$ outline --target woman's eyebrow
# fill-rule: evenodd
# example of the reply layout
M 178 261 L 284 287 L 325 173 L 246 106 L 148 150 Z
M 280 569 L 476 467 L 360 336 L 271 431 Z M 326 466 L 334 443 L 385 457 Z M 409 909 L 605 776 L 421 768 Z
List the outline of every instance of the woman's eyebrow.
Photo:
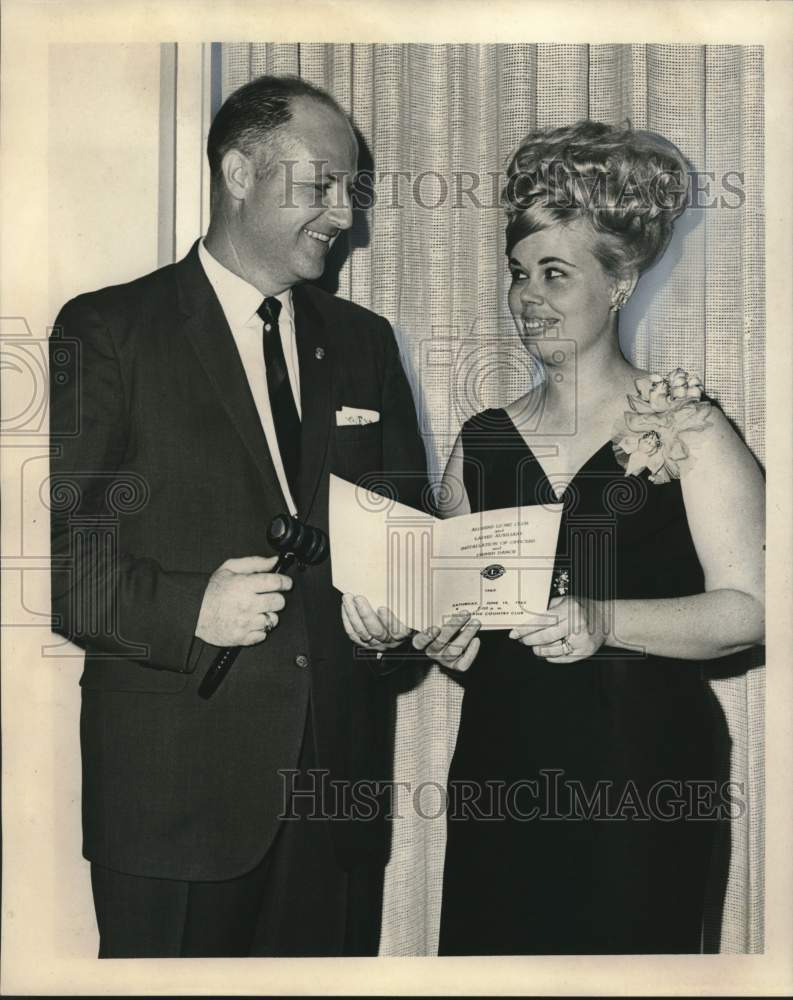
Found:
M 538 266 L 556 262 L 561 263 L 569 267 L 577 269 L 577 266 L 559 257 L 544 257 L 538 261 Z M 508 266 L 513 266 L 518 268 L 525 269 L 524 265 L 514 257 L 510 257 L 508 260 Z
M 556 257 L 543 257 L 538 263 L 542 265 L 555 262 L 559 262 L 575 269 L 576 265 L 575 265 L 567 261 L 562 258 Z

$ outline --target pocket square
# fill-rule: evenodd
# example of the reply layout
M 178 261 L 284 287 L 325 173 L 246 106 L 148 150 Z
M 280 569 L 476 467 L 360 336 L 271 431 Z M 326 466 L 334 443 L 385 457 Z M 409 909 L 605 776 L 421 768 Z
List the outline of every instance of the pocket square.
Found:
M 373 410 L 343 406 L 341 409 L 336 411 L 336 426 L 366 425 L 379 422 L 380 416 L 379 412 Z

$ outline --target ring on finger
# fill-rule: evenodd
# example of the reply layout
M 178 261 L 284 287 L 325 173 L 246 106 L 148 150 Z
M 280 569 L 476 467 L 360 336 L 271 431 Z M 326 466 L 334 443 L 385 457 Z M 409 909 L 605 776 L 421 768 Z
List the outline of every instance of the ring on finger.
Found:
M 568 656 L 573 653 L 573 648 L 567 637 L 561 640 L 563 655 Z

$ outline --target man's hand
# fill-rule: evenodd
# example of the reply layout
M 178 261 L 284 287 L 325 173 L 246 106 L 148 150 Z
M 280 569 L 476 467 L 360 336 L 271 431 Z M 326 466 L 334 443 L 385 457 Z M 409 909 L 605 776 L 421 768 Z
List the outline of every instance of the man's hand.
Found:
M 414 634 L 412 642 L 415 649 L 424 651 L 426 655 L 443 667 L 455 671 L 464 672 L 468 670 L 477 655 L 480 645 L 480 641 L 476 634 L 480 626 L 480 621 L 471 618 L 470 614 L 466 612 L 451 616 L 444 627 L 430 626 L 425 631 Z
M 249 646 L 262 642 L 278 623 L 278 612 L 285 607 L 284 593 L 292 588 L 293 582 L 290 577 L 272 572 L 278 557 L 253 556 L 226 560 L 211 576 L 204 594 L 195 633 L 197 637 L 210 644 L 221 647 Z
M 351 641 L 363 648 L 380 652 L 396 648 L 410 635 L 410 629 L 401 624 L 388 608 L 382 607 L 375 612 L 365 597 L 344 594 L 342 600 L 342 619 L 345 630 Z

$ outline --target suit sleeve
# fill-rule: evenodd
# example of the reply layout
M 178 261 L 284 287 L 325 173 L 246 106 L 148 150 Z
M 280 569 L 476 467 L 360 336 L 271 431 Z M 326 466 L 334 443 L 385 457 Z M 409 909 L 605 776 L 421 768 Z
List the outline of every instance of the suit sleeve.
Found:
M 417 508 L 428 509 L 428 484 L 426 452 L 418 424 L 413 396 L 401 360 L 394 333 L 389 323 L 384 323 L 385 333 L 385 361 L 382 397 L 382 441 L 383 471 L 391 476 L 400 501 Z
M 385 335 L 385 361 L 381 419 L 383 426 L 383 471 L 390 476 L 400 501 L 419 509 L 430 510 L 428 487 L 426 452 L 418 424 L 413 396 L 401 360 L 394 333 L 389 323 L 384 323 Z M 384 678 L 401 667 L 414 665 L 419 662 L 426 666 L 431 661 L 414 650 L 409 637 L 398 648 L 378 654 L 373 651 L 359 651 L 358 655 L 367 660 L 373 672 Z
M 50 342 L 51 371 L 58 351 L 58 376 L 50 379 L 51 480 L 50 485 L 52 574 L 52 629 L 90 652 L 130 658 L 130 670 L 137 664 L 185 673 L 196 666 L 191 652 L 195 627 L 208 577 L 205 573 L 172 572 L 152 558 L 136 558 L 123 547 L 123 519 L 134 514 L 135 504 L 145 504 L 148 487 L 144 477 L 124 469 L 131 420 L 122 369 L 109 326 L 86 296 L 70 301 L 59 314 Z

